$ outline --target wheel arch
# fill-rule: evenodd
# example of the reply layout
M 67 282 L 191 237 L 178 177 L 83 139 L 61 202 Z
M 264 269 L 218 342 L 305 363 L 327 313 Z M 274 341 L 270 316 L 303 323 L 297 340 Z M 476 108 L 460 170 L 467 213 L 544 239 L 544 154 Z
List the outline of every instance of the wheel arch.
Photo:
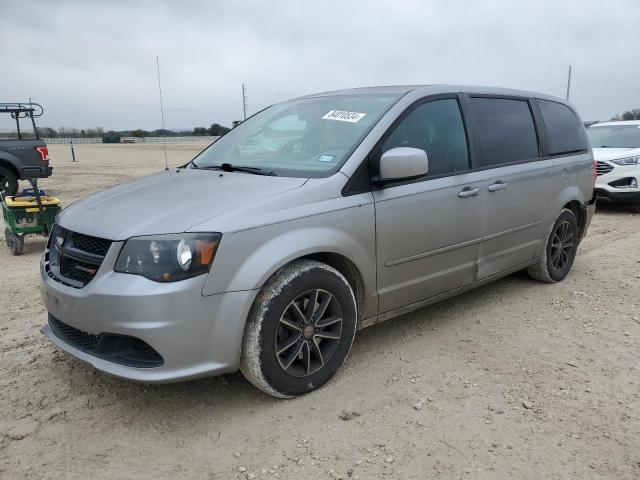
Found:
M 366 242 L 366 235 L 361 239 L 342 230 L 326 226 L 314 226 L 297 230 L 282 231 L 271 238 L 266 231 L 264 239 L 261 235 L 251 239 L 251 245 L 245 244 L 238 239 L 224 237 L 203 292 L 207 295 L 230 291 L 262 289 L 272 277 L 285 266 L 302 259 L 309 259 L 321 262 L 334 268 L 344 276 L 353 290 L 357 302 L 359 318 L 369 316 L 378 307 L 375 298 L 375 260 Z M 228 250 L 224 246 L 226 239 L 229 245 Z M 243 253 L 252 252 L 247 256 Z M 217 263 L 220 257 L 221 263 Z
M 571 200 L 562 207 L 568 209 L 572 211 L 576 217 L 577 220 L 580 237 L 582 237 L 583 230 L 586 222 L 587 214 L 583 204 L 576 200 Z
M 540 247 L 539 256 L 541 256 L 545 247 L 547 238 L 546 237 L 562 209 L 567 208 L 576 214 L 581 232 L 586 222 L 586 212 L 584 212 L 584 206 L 588 199 L 585 199 L 582 190 L 575 185 L 571 185 L 562 190 L 555 200 L 550 206 L 544 219 L 542 231 L 545 236 Z
M 549 229 L 563 208 L 569 208 L 580 216 L 580 211 L 581 209 L 589 199 L 585 199 L 584 195 L 581 189 L 574 185 L 571 185 L 562 190 L 550 207 L 545 218 L 545 225 Z
M 341 254 L 333 252 L 319 252 L 307 255 L 294 260 L 290 263 L 303 259 L 315 260 L 330 266 L 336 270 L 345 277 L 352 289 L 356 299 L 357 311 L 362 313 L 365 299 L 364 289 L 364 285 L 361 272 L 355 264 L 348 258 Z
M 0 158 L 0 167 L 6 168 L 12 172 L 16 177 L 18 179 L 20 179 L 20 173 L 14 162 L 11 161 L 11 158 L 8 158 L 3 156 L 1 157 Z

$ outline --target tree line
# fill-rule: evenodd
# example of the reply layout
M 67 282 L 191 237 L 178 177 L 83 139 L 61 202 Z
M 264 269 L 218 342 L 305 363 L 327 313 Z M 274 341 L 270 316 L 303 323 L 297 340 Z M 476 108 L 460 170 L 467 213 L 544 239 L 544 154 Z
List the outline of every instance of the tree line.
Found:
M 610 119 L 614 121 L 627 120 L 640 120 L 640 108 L 633 108 L 635 109 L 628 110 L 620 114 L 616 114 Z
M 197 127 L 190 131 L 177 131 L 166 129 L 157 129 L 149 131 L 142 129 L 116 131 L 112 130 L 106 131 L 101 127 L 82 129 L 63 127 L 57 129 L 50 127 L 42 127 L 38 128 L 41 137 L 50 138 L 62 137 L 63 138 L 91 138 L 108 136 L 111 137 L 122 137 L 131 136 L 136 137 L 165 136 L 169 137 L 176 136 L 221 136 L 227 133 L 231 129 L 214 122 L 210 127 Z

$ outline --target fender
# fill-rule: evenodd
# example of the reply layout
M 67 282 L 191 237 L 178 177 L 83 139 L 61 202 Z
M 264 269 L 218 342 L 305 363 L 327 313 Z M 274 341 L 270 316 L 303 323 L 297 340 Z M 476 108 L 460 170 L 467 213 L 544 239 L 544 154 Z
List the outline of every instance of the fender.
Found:
M 375 301 L 376 294 L 375 283 L 375 221 L 373 204 L 368 204 L 298 219 L 254 229 L 224 235 L 203 290 L 204 296 L 226 292 L 260 289 L 276 271 L 293 260 L 313 254 L 324 253 L 338 254 L 350 260 L 358 269 L 363 282 L 365 301 L 366 306 Z M 354 208 L 359 211 L 354 215 Z

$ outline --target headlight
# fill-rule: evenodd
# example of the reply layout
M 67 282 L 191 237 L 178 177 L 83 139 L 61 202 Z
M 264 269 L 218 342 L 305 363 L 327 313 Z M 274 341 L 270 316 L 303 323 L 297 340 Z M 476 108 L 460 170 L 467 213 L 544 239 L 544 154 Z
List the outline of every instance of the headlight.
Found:
M 640 163 L 640 156 L 635 156 L 637 157 L 630 157 L 621 159 L 611 160 L 612 162 L 622 166 L 633 165 L 639 165 Z
M 127 240 L 117 260 L 115 267 L 116 272 L 140 275 L 157 282 L 173 282 L 197 276 L 208 272 L 221 238 L 221 233 L 186 233 L 182 234 L 136 237 Z

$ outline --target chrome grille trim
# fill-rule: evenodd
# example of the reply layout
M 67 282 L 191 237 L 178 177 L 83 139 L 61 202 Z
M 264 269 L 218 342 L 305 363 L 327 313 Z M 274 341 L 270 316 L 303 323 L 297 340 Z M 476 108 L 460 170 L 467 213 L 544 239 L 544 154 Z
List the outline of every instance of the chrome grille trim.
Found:
M 100 267 L 112 243 L 110 240 L 89 236 L 67 230 L 55 224 L 45 250 L 45 257 L 44 268 L 48 276 L 58 282 L 74 288 L 83 288 L 92 280 Z M 53 237 L 63 238 L 62 244 L 54 243 Z M 56 259 L 58 263 L 51 262 Z

